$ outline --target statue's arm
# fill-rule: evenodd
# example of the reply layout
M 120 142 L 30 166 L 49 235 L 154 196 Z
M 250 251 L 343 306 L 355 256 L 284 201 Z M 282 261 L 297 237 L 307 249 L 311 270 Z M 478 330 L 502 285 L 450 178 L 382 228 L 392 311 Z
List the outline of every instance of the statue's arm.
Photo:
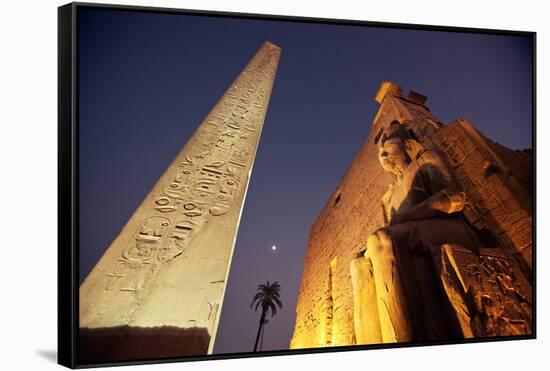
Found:
M 463 210 L 465 203 L 465 194 L 452 172 L 444 160 L 438 153 L 430 151 L 427 155 L 427 160 L 422 164 L 421 168 L 425 177 L 435 191 L 432 195 L 423 201 L 404 212 L 395 215 L 391 220 L 391 224 L 395 224 L 408 221 L 427 219 L 460 212 Z
M 447 188 L 436 193 L 427 199 L 404 212 L 397 214 L 392 217 L 391 224 L 396 224 L 408 221 L 427 219 L 438 217 L 463 211 L 465 198 L 464 192 L 457 189 Z

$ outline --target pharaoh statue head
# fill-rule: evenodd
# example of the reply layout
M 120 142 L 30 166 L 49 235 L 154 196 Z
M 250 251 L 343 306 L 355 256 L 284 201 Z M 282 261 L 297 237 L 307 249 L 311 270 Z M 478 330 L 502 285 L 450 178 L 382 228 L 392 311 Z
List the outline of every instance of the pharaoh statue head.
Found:
M 385 171 L 399 178 L 411 161 L 411 159 L 408 155 L 405 146 L 405 140 L 411 138 L 404 126 L 397 121 L 393 121 L 384 131 L 379 142 L 379 152 L 378 156 L 381 165 Z
M 383 169 L 398 178 L 409 165 L 411 161 L 415 160 L 422 151 L 423 147 L 414 137 L 412 133 L 405 124 L 402 124 L 397 121 L 393 121 L 384 131 L 379 141 L 379 160 Z

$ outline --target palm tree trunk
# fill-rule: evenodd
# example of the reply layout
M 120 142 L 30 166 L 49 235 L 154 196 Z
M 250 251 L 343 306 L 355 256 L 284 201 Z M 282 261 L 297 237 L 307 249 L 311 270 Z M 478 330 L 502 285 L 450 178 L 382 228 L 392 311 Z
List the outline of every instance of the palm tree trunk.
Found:
M 265 321 L 266 311 L 267 310 L 263 309 L 262 312 L 261 318 L 259 324 L 259 326 L 254 347 L 254 352 L 257 352 L 258 344 L 260 337 L 261 331 Z

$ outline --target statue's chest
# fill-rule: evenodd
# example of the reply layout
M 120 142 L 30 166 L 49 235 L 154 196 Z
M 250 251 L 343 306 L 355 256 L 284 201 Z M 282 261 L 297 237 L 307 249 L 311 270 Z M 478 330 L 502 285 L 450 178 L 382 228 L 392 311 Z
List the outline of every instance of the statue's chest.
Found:
M 402 212 L 410 209 L 430 196 L 430 192 L 418 165 L 415 163 L 411 163 L 405 171 L 400 181 L 393 184 L 385 196 L 385 207 L 389 215 L 387 215 L 390 221 L 393 214 Z

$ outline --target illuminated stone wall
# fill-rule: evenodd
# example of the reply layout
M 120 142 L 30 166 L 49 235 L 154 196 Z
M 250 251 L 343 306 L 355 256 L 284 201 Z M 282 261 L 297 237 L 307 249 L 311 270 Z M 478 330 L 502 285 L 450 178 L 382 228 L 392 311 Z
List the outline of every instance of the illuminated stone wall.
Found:
M 460 119 L 449 124 L 426 139 L 426 145 L 439 147 L 447 156 L 468 195 L 468 201 L 465 213 L 469 221 L 480 229 L 486 228 L 492 231 L 501 246 L 526 264 L 529 269 L 523 269 L 529 273 L 532 263 L 532 154 L 530 150 L 514 151 L 490 140 L 477 131 L 471 123 L 464 119 Z
M 80 353 L 82 362 L 101 362 L 118 360 L 191 355 L 203 355 L 212 350 L 218 324 L 237 231 L 246 192 L 267 109 L 280 55 L 281 49 L 266 41 L 221 98 L 142 202 L 117 237 L 107 249 L 80 287 Z M 175 133 L 155 133 L 160 136 Z
M 355 344 L 353 293 L 349 267 L 351 260 L 363 249 L 370 234 L 384 225 L 381 200 L 391 181 L 390 176 L 380 167 L 376 142 L 385 127 L 395 120 L 407 125 L 416 139 L 427 148 L 439 148 L 447 155 L 467 193 L 467 206 L 464 212 L 470 222 L 480 228 L 488 228 L 498 239 L 499 244 L 517 259 L 529 279 L 531 262 L 531 214 L 532 160 L 530 151 L 513 151 L 490 141 L 463 119 L 444 126 L 425 105 L 426 97 L 411 91 L 406 97 L 398 85 L 384 81 L 376 96 L 380 108 L 374 119 L 368 136 L 333 194 L 311 228 L 296 310 L 296 321 L 294 334 L 290 344 L 290 348 L 309 348 Z M 524 293 L 530 297 L 530 287 L 525 287 Z

